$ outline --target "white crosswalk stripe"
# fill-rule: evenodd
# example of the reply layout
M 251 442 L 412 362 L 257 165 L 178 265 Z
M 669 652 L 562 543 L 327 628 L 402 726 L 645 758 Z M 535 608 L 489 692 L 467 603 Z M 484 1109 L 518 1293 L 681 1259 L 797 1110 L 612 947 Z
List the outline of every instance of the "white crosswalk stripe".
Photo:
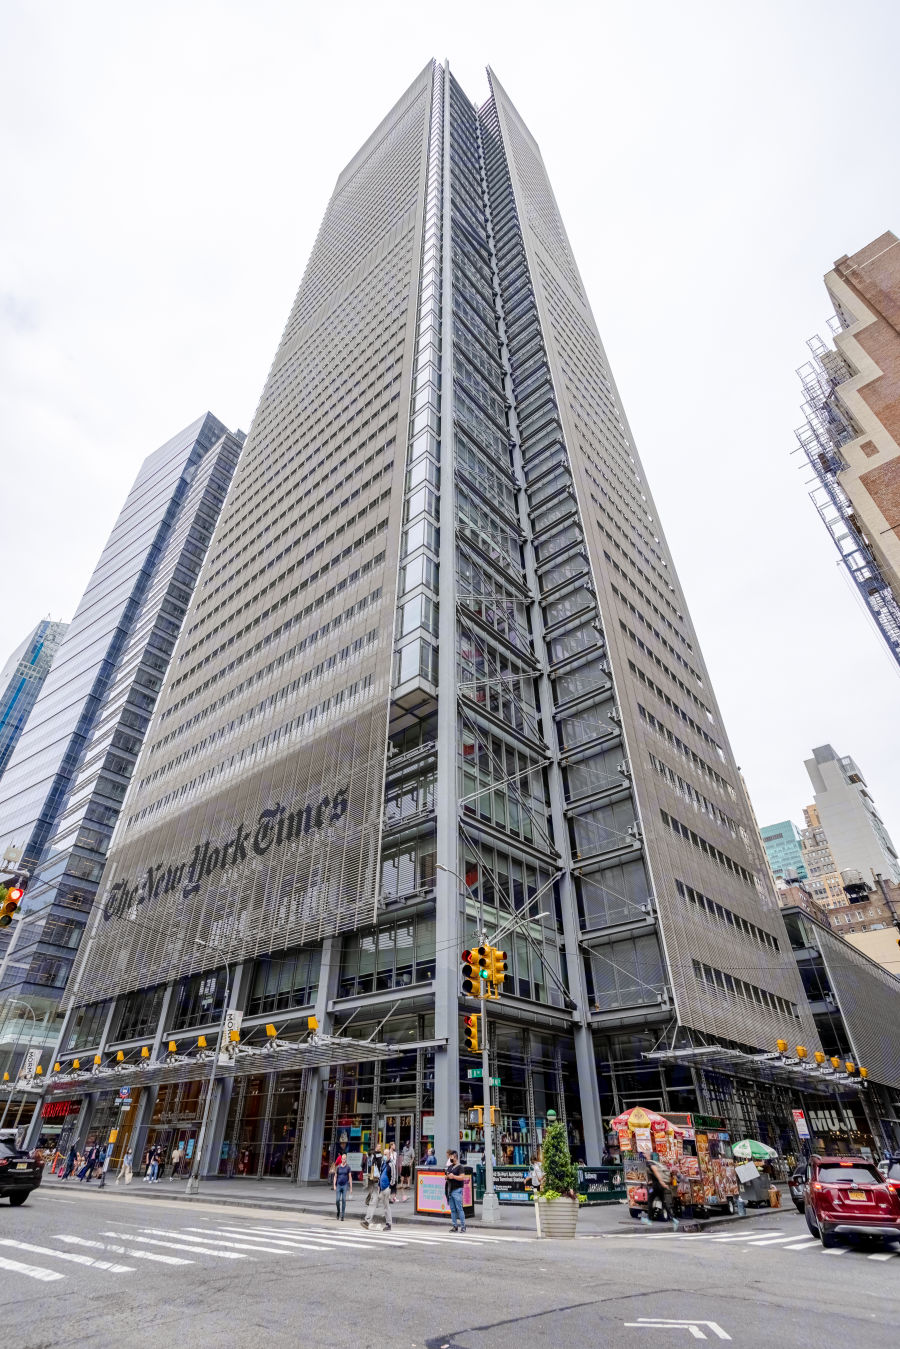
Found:
M 351 1237 L 344 1238 L 339 1234 L 335 1236 L 330 1235 L 326 1238 L 316 1235 L 313 1242 L 287 1236 L 264 1234 L 254 1234 L 256 1229 L 208 1229 L 190 1228 L 185 1230 L 190 1233 L 199 1233 L 207 1240 L 206 1232 L 231 1239 L 238 1237 L 247 1242 L 258 1243 L 257 1248 L 261 1250 L 274 1249 L 283 1254 L 293 1249 L 298 1250 L 309 1249 L 323 1251 L 345 1246 L 360 1249 L 370 1249 L 372 1244 L 362 1240 L 355 1240 Z
M 248 1241 L 235 1241 L 222 1236 L 208 1235 L 205 1232 L 202 1238 L 206 1246 L 215 1248 L 224 1247 L 233 1250 L 253 1251 L 280 1255 L 288 1253 L 281 1248 L 272 1244 L 264 1245 L 252 1239 Z M 195 1236 L 199 1229 L 191 1228 L 173 1231 L 165 1229 L 141 1228 L 141 1232 L 156 1236 L 175 1237 L 192 1242 L 202 1239 Z M 213 1254 L 221 1254 L 220 1250 L 214 1249 Z
M 21 1275 L 43 1281 L 53 1281 L 64 1279 L 66 1275 L 54 1270 L 28 1264 L 0 1256 L 0 1268 Z
M 178 1250 L 190 1253 L 209 1255 L 224 1259 L 246 1259 L 242 1252 L 217 1250 L 197 1244 L 177 1243 L 141 1235 L 109 1231 L 99 1234 L 104 1236 L 141 1242 L 149 1245 Z
M 166 1255 L 156 1252 L 151 1252 L 116 1244 L 112 1244 L 67 1234 L 59 1234 L 56 1239 L 69 1243 L 95 1249 L 105 1250 L 111 1253 L 125 1255 L 131 1258 L 166 1264 L 172 1266 L 186 1266 L 194 1263 L 194 1261 L 180 1257 Z
M 32 1254 L 48 1255 L 55 1258 L 84 1266 L 93 1267 L 113 1273 L 127 1273 L 134 1272 L 133 1267 L 118 1264 L 82 1254 L 65 1251 L 58 1251 L 51 1248 L 6 1238 L 0 1240 L 0 1246 L 10 1247 Z

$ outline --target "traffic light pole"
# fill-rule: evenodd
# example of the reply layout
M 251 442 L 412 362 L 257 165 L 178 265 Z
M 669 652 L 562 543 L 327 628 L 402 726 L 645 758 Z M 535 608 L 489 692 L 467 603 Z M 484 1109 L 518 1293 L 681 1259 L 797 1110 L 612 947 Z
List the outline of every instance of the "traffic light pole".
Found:
M 493 1131 L 491 1112 L 491 1098 L 488 1029 L 486 1006 L 486 980 L 481 980 L 481 1032 L 483 1103 L 483 1124 L 485 1155 L 485 1190 L 482 1203 L 482 1225 L 497 1225 L 499 1221 L 499 1203 L 494 1188 Z M 487 944 L 486 936 L 482 932 L 482 944 Z

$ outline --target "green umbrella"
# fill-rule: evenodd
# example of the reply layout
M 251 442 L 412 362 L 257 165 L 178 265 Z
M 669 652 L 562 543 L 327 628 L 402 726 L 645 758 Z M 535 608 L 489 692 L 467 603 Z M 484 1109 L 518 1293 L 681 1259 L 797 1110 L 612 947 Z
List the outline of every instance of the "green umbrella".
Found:
M 735 1157 L 756 1160 L 766 1160 L 774 1158 L 778 1155 L 776 1150 L 756 1140 L 746 1139 L 735 1144 L 732 1149 Z

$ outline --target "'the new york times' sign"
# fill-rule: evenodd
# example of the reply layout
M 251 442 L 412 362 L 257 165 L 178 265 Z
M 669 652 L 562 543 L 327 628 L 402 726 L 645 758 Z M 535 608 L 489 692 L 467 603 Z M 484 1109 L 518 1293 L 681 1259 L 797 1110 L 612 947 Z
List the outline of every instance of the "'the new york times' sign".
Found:
M 263 809 L 249 826 L 241 822 L 232 838 L 224 843 L 217 843 L 208 838 L 194 846 L 191 858 L 172 863 L 155 863 L 134 881 L 122 880 L 112 886 L 103 907 L 104 920 L 119 918 L 128 911 L 179 891 L 181 900 L 187 900 L 199 893 L 204 882 L 220 871 L 243 863 L 253 856 L 264 857 L 270 852 L 341 821 L 347 812 L 349 787 L 344 785 L 315 803 L 304 803 L 292 810 L 279 803 Z

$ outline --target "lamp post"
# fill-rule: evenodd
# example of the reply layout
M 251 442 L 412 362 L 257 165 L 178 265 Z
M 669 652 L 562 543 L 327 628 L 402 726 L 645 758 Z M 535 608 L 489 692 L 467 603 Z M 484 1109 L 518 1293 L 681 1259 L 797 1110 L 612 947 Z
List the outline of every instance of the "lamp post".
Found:
M 30 1005 L 20 1000 L 14 999 L 9 999 L 8 1004 L 23 1007 L 28 1011 L 32 1018 L 35 1031 L 36 1029 L 36 1017 L 34 1012 Z M 12 1099 L 14 1087 L 11 1084 L 9 1097 L 6 1102 L 0 1122 L 0 1128 L 5 1121 Z M 13 1051 L 13 1057 L 18 1048 L 20 1037 L 21 1039 L 22 1027 L 20 1026 L 17 1034 Z M 16 1123 L 18 1122 L 24 1103 L 24 1094 L 20 1105 Z
M 213 1053 L 201 1126 L 191 1170 L 186 1185 L 186 1194 L 190 1195 L 198 1193 L 200 1180 L 200 1162 L 205 1143 L 215 1082 L 215 1075 L 224 1035 L 230 995 L 230 968 L 228 960 L 224 959 L 226 978 L 226 983 L 222 1014 L 217 1046 Z M 197 939 L 196 944 L 204 947 L 208 944 Z

